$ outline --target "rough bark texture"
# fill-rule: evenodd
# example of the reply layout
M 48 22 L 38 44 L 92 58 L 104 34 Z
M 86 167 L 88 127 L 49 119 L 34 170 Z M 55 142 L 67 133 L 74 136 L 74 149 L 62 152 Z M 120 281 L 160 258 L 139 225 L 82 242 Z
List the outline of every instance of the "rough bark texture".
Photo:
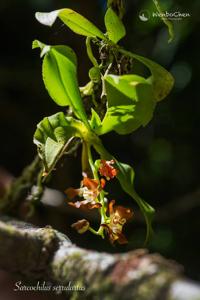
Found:
M 184 290 L 186 286 L 189 291 L 189 298 L 186 299 L 195 300 L 200 299 L 200 291 L 199 287 L 182 279 L 182 268 L 175 263 L 167 260 L 156 254 L 149 254 L 146 250 L 142 249 L 124 254 L 118 254 L 114 255 L 86 250 L 73 245 L 67 237 L 49 227 L 41 228 L 36 228 L 29 224 L 25 223 L 2 216 L 0 222 L 0 268 L 17 273 L 24 277 L 35 280 L 48 280 L 56 284 L 67 286 L 70 281 L 75 285 L 84 286 L 86 291 L 71 292 L 71 296 L 76 292 L 76 299 L 115 299 L 156 300 L 161 299 L 180 300 L 184 300 Z

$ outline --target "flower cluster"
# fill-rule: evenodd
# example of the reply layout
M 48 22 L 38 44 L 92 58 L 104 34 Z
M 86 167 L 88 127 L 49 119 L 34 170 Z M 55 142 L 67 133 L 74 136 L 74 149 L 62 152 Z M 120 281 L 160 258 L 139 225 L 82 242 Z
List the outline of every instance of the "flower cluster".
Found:
M 122 232 L 124 224 L 132 218 L 133 214 L 132 210 L 128 208 L 121 206 L 115 205 L 115 200 L 110 201 L 107 206 L 105 206 L 106 200 L 105 196 L 106 192 L 104 190 L 106 184 L 106 180 L 110 180 L 117 176 L 118 170 L 114 167 L 115 161 L 113 160 L 108 161 L 104 160 L 100 160 L 98 168 L 98 172 L 101 177 L 100 179 L 92 179 L 88 177 L 84 174 L 81 184 L 80 188 L 76 189 L 72 188 L 68 188 L 65 192 L 67 196 L 68 204 L 76 208 L 85 210 L 91 210 L 96 208 L 100 210 L 101 216 L 104 216 L 101 222 L 100 229 L 96 231 L 90 227 L 89 221 L 83 219 L 71 225 L 80 233 L 85 233 L 88 229 L 96 234 L 102 235 L 102 231 L 106 230 L 105 231 L 108 236 L 110 241 L 112 244 L 116 241 L 121 244 L 127 243 L 127 239 Z M 74 199 L 76 201 L 70 201 Z
M 106 177 L 107 180 L 109 180 L 115 177 L 116 177 L 118 172 L 116 168 L 115 168 L 112 166 L 116 163 L 115 162 L 114 160 L 107 161 L 105 160 L 101 160 L 100 162 L 99 171 L 100 175 Z
M 67 195 L 68 199 L 72 200 L 72 199 L 76 198 L 76 195 L 84 199 L 80 201 L 79 200 L 74 202 L 68 202 L 68 204 L 77 208 L 88 209 L 100 208 L 102 206 L 98 200 L 98 197 L 101 191 L 105 184 L 104 180 L 101 180 L 99 185 L 99 181 L 95 179 L 91 179 L 85 176 L 81 182 L 81 186 L 79 189 L 69 188 L 65 191 L 66 195 Z
M 128 242 L 125 236 L 122 232 L 122 231 L 124 224 L 128 221 L 133 217 L 133 213 L 131 209 L 120 206 L 114 205 L 116 200 L 112 200 L 109 204 L 109 210 L 108 208 L 109 218 L 110 216 L 109 221 L 107 224 L 101 224 L 106 230 L 109 237 L 109 239 L 112 244 L 116 241 L 120 244 L 124 244 Z

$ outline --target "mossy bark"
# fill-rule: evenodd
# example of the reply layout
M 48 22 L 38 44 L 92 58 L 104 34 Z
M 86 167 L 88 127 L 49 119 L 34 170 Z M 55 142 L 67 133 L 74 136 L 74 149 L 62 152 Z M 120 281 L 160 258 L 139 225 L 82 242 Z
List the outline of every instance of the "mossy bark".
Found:
M 69 297 L 76 296 L 76 299 L 115 299 L 156 300 L 160 299 L 165 300 L 184 299 L 182 298 L 175 298 L 171 292 L 172 286 L 178 281 L 182 281 L 182 268 L 175 263 L 167 260 L 156 254 L 149 254 L 146 250 L 142 249 L 124 254 L 119 254 L 113 255 L 106 253 L 100 253 L 80 248 L 72 244 L 70 240 L 65 236 L 49 227 L 41 228 L 36 228 L 29 224 L 14 220 L 2 216 L 0 223 L 0 268 L 17 273 L 26 278 L 34 280 L 48 280 L 53 283 L 66 286 L 71 282 L 75 286 L 84 287 L 86 290 L 79 292 L 73 291 L 69 292 Z M 197 298 L 190 298 L 196 300 Z

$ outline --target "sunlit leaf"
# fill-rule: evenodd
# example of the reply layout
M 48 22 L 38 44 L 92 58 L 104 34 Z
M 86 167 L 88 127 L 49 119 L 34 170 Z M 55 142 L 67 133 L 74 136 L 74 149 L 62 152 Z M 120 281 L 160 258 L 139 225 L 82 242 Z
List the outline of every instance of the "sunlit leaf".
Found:
M 84 17 L 78 13 L 70 9 L 66 8 L 67 9 L 62 9 L 50 12 L 51 13 L 45 13 L 37 12 L 35 16 L 36 16 L 36 18 L 41 24 L 49 26 L 52 26 L 58 17 L 62 20 L 62 22 L 66 25 L 73 31 L 78 34 L 83 35 L 89 37 L 98 37 L 101 39 L 105 39 L 105 37 L 103 33 L 92 23 Z
M 81 137 L 81 127 L 83 126 L 81 122 L 70 117 L 65 117 L 64 113 L 60 112 L 49 117 L 45 117 L 37 126 L 34 136 L 34 142 L 37 146 L 39 155 L 43 162 L 46 172 L 49 173 L 54 167 L 62 155 L 66 147 L 70 140 L 74 137 Z
M 140 126 L 144 126 L 151 120 L 155 106 L 155 102 L 153 98 L 153 94 L 152 87 L 145 79 L 139 76 L 135 75 L 125 75 L 121 76 L 111 75 L 107 75 L 105 78 L 106 90 L 108 102 L 108 106 L 106 114 L 102 122 L 102 126 L 95 131 L 99 134 L 104 134 L 114 129 L 118 134 L 126 134 L 130 133 L 135 130 Z
M 56 142 L 52 139 L 48 137 L 45 144 L 45 158 L 47 169 L 47 170 L 51 169 L 51 168 L 56 160 L 59 156 L 59 155 L 63 148 L 63 143 L 60 143 Z
M 46 45 L 38 40 L 34 40 L 32 44 L 32 49 L 40 48 L 41 50 L 40 57 L 42 58 L 45 54 L 49 52 L 50 48 L 50 46 L 48 45 Z
M 116 43 L 125 36 L 126 32 L 125 28 L 122 22 L 115 12 L 114 12 L 112 8 L 108 8 L 106 13 L 105 16 L 105 25 L 107 30 L 108 38 L 115 43 Z
M 136 59 L 148 67 L 151 72 L 152 76 L 148 78 L 148 81 L 152 84 L 154 93 L 154 97 L 156 101 L 160 101 L 166 97 L 170 92 L 173 87 L 174 83 L 174 79 L 172 75 L 164 68 L 155 62 L 149 59 L 122 49 L 120 49 L 120 52 L 126 55 Z
M 86 123 L 88 123 L 87 118 L 81 97 L 78 84 L 77 77 L 77 61 L 76 56 L 74 52 L 70 47 L 66 46 L 48 46 L 38 41 L 34 41 L 33 47 L 37 47 L 36 46 L 41 48 L 42 52 L 48 47 L 48 51 L 45 52 L 44 57 L 42 69 L 43 79 L 46 88 L 48 92 L 51 97 L 58 105 L 62 106 L 66 106 L 70 105 L 77 117 Z

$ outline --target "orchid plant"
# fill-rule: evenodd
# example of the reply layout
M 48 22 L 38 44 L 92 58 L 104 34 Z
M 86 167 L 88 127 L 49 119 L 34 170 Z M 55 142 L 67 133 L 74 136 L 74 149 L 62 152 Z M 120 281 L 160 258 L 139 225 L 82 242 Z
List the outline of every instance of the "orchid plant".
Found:
M 36 13 L 36 19 L 43 25 L 52 26 L 58 18 L 75 33 L 86 37 L 86 52 L 92 64 L 89 74 L 90 81 L 83 87 L 79 87 L 77 76 L 77 56 L 69 46 L 63 45 L 47 45 L 36 39 L 33 43 L 33 48 L 41 48 L 42 68 L 43 81 L 50 96 L 58 105 L 68 109 L 45 118 L 37 125 L 37 129 L 34 135 L 34 142 L 37 146 L 38 152 L 43 164 L 43 180 L 54 170 L 59 159 L 64 155 L 76 138 L 80 139 L 82 146 L 82 170 L 83 178 L 78 188 L 68 187 L 65 192 L 68 204 L 78 209 L 89 210 L 98 210 L 101 220 L 98 229 L 92 228 L 88 220 L 80 220 L 71 226 L 81 233 L 89 231 L 102 237 L 107 236 L 112 243 L 117 242 L 123 244 L 128 241 L 122 231 L 124 224 L 133 217 L 133 211 L 121 205 L 116 205 L 111 195 L 106 192 L 106 187 L 110 180 L 117 178 L 122 189 L 136 201 L 146 221 L 147 228 L 146 237 L 147 242 L 152 232 L 152 219 L 154 215 L 154 208 L 140 197 L 135 190 L 134 185 L 135 174 L 133 168 L 129 165 L 118 161 L 116 157 L 110 153 L 102 143 L 101 136 L 111 131 L 123 135 L 131 133 L 140 127 L 146 125 L 151 121 L 157 103 L 166 97 L 172 88 L 174 81 L 172 75 L 161 66 L 147 58 L 128 51 L 117 44 L 125 36 L 126 31 L 120 15 L 111 6 L 112 1 L 108 1 L 108 6 L 105 16 L 106 33 L 104 33 L 88 20 L 77 12 L 67 8 L 45 13 Z M 131 64 L 133 60 L 137 60 L 149 69 L 151 76 L 147 78 L 129 72 L 127 66 Z M 100 58 L 95 57 L 93 53 L 93 47 L 98 47 L 100 52 Z

